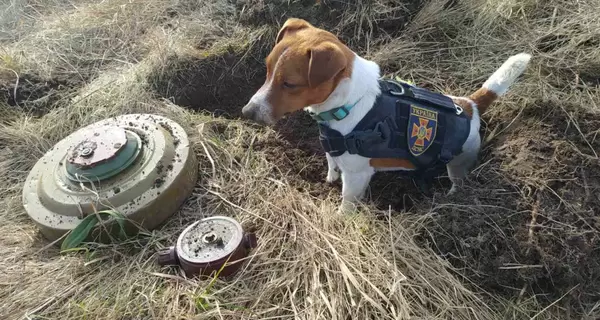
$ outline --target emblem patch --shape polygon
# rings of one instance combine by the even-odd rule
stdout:
[[[431,145],[435,138],[438,121],[438,112],[432,110],[411,105],[410,114],[408,122],[408,147],[410,151],[414,156],[418,156],[424,153]]]

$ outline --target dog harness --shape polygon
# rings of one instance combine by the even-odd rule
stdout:
[[[344,135],[328,126],[327,121],[344,119],[355,104],[344,106],[311,116],[319,122],[320,142],[325,151],[335,158],[347,152],[370,158],[398,158],[407,159],[413,163],[418,171],[424,171],[447,164],[459,153],[470,132],[470,121],[461,108],[455,104],[450,97],[403,82],[385,79],[379,81],[382,93],[377,97],[373,107],[348,135]]]

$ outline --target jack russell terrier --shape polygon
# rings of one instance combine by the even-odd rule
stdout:
[[[287,114],[304,108],[319,124],[321,144],[325,150],[328,166],[327,183],[342,178],[342,211],[352,210],[362,198],[375,171],[404,171],[421,175],[435,167],[445,166],[452,185],[448,195],[456,192],[463,180],[476,163],[481,143],[480,130],[480,116],[496,98],[501,97],[525,70],[531,58],[529,54],[521,53],[511,57],[487,79],[483,86],[468,97],[455,97],[432,92],[405,82],[381,79],[379,65],[357,55],[331,33],[313,26],[304,20],[292,18],[287,20],[279,32],[273,49],[266,59],[266,81],[242,110],[244,117],[270,126]]]

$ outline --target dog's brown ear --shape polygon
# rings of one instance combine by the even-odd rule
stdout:
[[[276,41],[276,44],[280,42],[285,36],[303,29],[308,28],[313,26],[308,23],[308,22],[302,19],[293,18],[289,18],[284,24],[283,26],[278,33]]]
[[[309,50],[309,54],[310,58],[309,63],[309,69],[308,74],[309,86],[314,88],[327,81],[333,78],[346,68],[348,61],[343,51],[335,44],[331,42],[324,42]]]

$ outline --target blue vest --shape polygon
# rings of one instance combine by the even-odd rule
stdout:
[[[418,171],[427,171],[446,164],[462,151],[462,146],[470,133],[470,120],[460,107],[456,106],[452,100],[447,96],[401,82],[390,80],[380,80],[381,94],[377,97],[373,107],[349,134],[345,135],[327,126],[326,122],[319,122],[320,135],[319,139],[324,150],[334,157],[340,156],[346,152],[370,158],[397,158],[408,159],[414,164]]]

